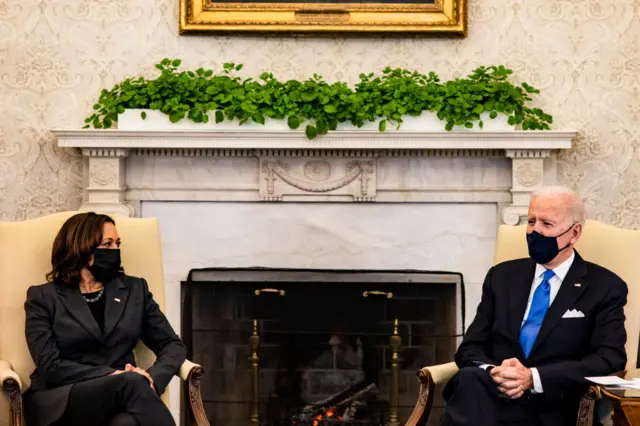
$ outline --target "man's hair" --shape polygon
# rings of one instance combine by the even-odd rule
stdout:
[[[537,196],[543,196],[547,195],[554,196],[554,195],[561,196],[566,196],[570,197],[570,201],[568,215],[567,219],[573,223],[579,223],[584,225],[586,218],[586,211],[582,200],[577,193],[569,188],[561,186],[550,186],[539,189],[532,194],[532,199]]]

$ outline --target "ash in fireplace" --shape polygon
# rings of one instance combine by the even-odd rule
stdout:
[[[330,349],[322,353],[304,367],[301,379],[301,391],[303,400],[308,404],[340,393],[364,380],[365,374],[362,368],[362,344],[358,337],[355,349],[346,341],[334,334],[329,340]]]
[[[377,382],[379,378],[376,369],[376,353],[370,339],[335,332],[327,336],[324,344],[314,340],[315,336],[309,335],[295,341],[290,341],[291,345],[287,345],[287,368],[281,370],[276,379],[276,386],[269,396],[266,426],[318,426],[331,425],[380,426],[386,424],[390,405],[380,393]]]
[[[299,415],[292,418],[292,424],[306,426],[318,426],[332,424],[346,424],[378,426],[384,424],[381,408],[376,396],[379,392],[377,385],[366,381],[363,369],[363,350],[360,338],[357,339],[355,348],[336,334],[329,339],[331,349],[322,353],[305,368],[302,377],[303,398],[307,403]]]
[[[300,415],[293,419],[292,424],[317,426],[327,424],[356,424],[378,426],[382,424],[378,404],[371,404],[370,400],[374,398],[379,392],[378,387],[373,383],[363,386],[363,383],[358,383],[333,396],[306,406]]]

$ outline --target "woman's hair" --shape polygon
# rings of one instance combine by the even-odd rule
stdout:
[[[115,225],[115,221],[107,215],[90,212],[74,215],[65,222],[59,231],[54,241],[51,259],[52,269],[46,276],[47,280],[63,283],[69,285],[78,285],[81,277],[81,270],[88,265],[90,258],[101,243],[103,238],[103,228],[106,222]]]

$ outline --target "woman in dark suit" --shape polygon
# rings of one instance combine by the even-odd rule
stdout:
[[[52,254],[52,271],[47,275],[48,283],[28,288],[25,306],[27,343],[36,368],[31,377],[32,385],[23,398],[27,426],[74,425],[119,426],[175,426],[175,421],[160,397],[186,358],[186,349],[155,302],[144,279],[124,275],[120,260],[120,240],[114,221],[109,216],[92,213],[82,213],[67,219],[55,239]],[[136,367],[133,350],[140,339],[158,356],[155,364],[146,371]]]

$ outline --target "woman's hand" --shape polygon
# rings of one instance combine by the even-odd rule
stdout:
[[[109,375],[116,375],[126,372],[123,370],[117,370],[113,372]]]
[[[125,369],[126,372],[135,372],[144,376],[149,380],[150,386],[153,391],[156,392],[153,380],[149,374],[144,370],[134,366],[130,364],[126,364]],[[116,373],[118,372],[114,372],[114,374]]]

